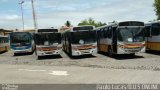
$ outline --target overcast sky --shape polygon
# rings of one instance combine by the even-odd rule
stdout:
[[[71,20],[72,25],[76,26],[80,21],[85,19],[91,17],[98,21],[106,22],[106,23],[110,22],[114,20],[118,21],[135,20],[142,21],[146,22],[151,20],[156,19],[155,13],[154,11],[153,4],[154,0],[34,0],[35,4],[37,18],[38,28],[44,28],[55,27],[57,28],[62,26],[67,20]],[[14,29],[19,28],[17,29],[22,29],[21,10],[20,6],[18,3],[22,1],[20,0],[0,0],[0,28],[9,29]],[[32,11],[31,6],[31,0],[23,0],[25,1],[23,5],[24,13],[24,17],[25,29],[32,29],[33,27]]]

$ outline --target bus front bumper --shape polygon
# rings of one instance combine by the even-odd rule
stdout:
[[[18,50],[15,50],[11,49],[12,52],[16,54],[25,53],[30,53],[34,51],[31,49]]]
[[[94,49],[84,50],[72,50],[72,56],[77,56],[90,54],[96,54],[97,52],[97,48],[92,48]]]
[[[37,52],[37,56],[41,56],[54,55],[60,55],[62,52],[62,50],[58,50],[50,51],[38,51],[37,49],[36,54]]]
[[[128,54],[139,53],[143,53],[147,50],[146,49],[145,47],[140,47],[142,48],[134,49],[130,49],[118,48],[117,50],[117,54]]]

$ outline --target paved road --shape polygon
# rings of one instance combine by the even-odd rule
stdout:
[[[0,68],[1,75],[0,78],[0,83],[5,83],[24,84],[79,84],[83,83],[87,84],[104,83],[125,83],[129,84],[144,83],[160,83],[160,77],[159,79],[160,73],[159,71],[140,70],[121,69],[114,69],[98,68],[80,67],[76,67],[50,66],[39,66],[21,65],[1,65]]]
[[[40,60],[37,60],[37,58],[34,54],[30,55],[27,55],[13,56],[11,52],[8,52],[0,54],[0,83],[16,83],[20,84],[25,83],[32,84],[30,83],[37,84],[56,84],[76,84],[85,83],[89,84],[96,83],[160,83],[160,77],[159,79],[160,73],[160,56],[158,53],[154,52],[139,54],[133,57],[128,55],[118,56],[115,58],[111,58],[103,54],[97,54],[93,56],[85,56],[76,58],[72,58],[68,57],[64,52],[61,56],[47,57],[45,57]]]

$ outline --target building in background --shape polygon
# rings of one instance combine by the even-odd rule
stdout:
[[[10,30],[8,30],[0,29],[0,35],[4,35],[4,36],[9,34],[14,31]]]
[[[65,30],[69,30],[67,29],[73,28],[73,26],[69,27],[67,26],[63,26],[60,28],[60,32],[64,32]]]

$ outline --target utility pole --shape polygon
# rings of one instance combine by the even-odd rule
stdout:
[[[32,5],[32,9],[33,19],[34,25],[34,29],[37,30],[37,27],[36,16],[34,5],[34,1],[32,0],[31,1]]]
[[[23,5],[24,1],[22,0],[19,4],[21,5],[21,10],[22,16],[22,20],[23,32],[24,30],[24,23],[23,10]]]

